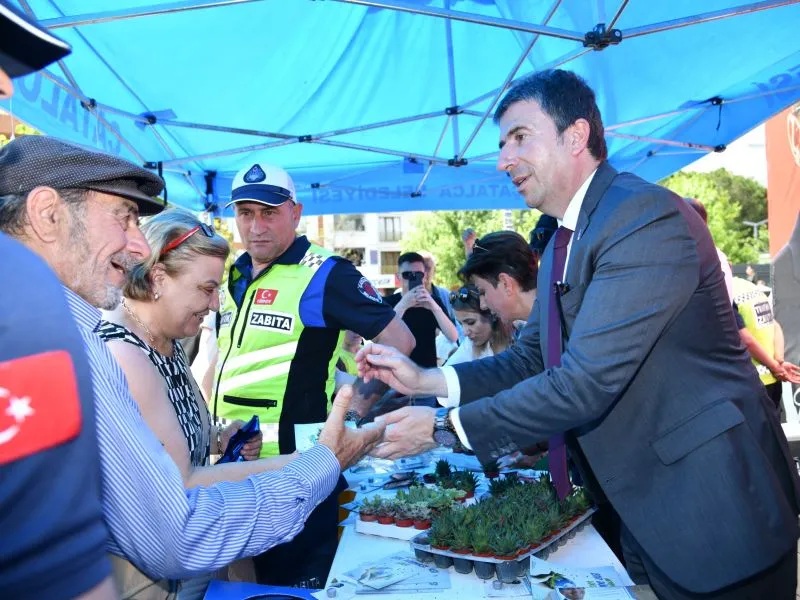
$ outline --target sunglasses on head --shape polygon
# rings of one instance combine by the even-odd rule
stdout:
[[[463,287],[456,291],[451,291],[450,295],[450,299],[451,303],[458,301],[465,303],[469,302],[470,298],[479,302],[480,302],[480,296],[478,290],[472,289],[465,287]]]
[[[206,237],[213,238],[215,234],[213,227],[202,222],[201,224],[190,229],[165,246],[161,252],[162,256],[168,252],[178,247],[190,237],[199,231],[201,231]]]
[[[416,278],[420,278],[424,277],[424,272],[418,271],[404,271],[400,273],[401,277],[406,280],[411,280]]]
[[[489,249],[488,249],[481,245],[481,241],[479,238],[473,245],[472,253],[481,252],[489,252]]]

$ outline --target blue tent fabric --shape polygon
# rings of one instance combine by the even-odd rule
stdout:
[[[637,36],[641,28],[743,5],[730,0],[652,2],[648,0],[564,0],[549,3],[508,0],[386,0],[382,9],[345,2],[304,0],[252,1],[192,10],[159,13],[159,9],[190,3],[149,0],[27,0],[34,15],[73,46],[74,52],[60,65],[17,81],[17,96],[0,107],[49,134],[161,168],[168,185],[168,201],[197,210],[227,202],[234,172],[261,159],[282,166],[293,175],[306,215],[409,210],[516,208],[524,206],[505,175],[496,171],[497,129],[488,118],[463,150],[506,79],[559,64],[584,76],[595,90],[605,123],[611,163],[650,180],[659,180],[715,148],[719,149],[800,98],[800,3],[774,2],[771,8]],[[623,40],[600,51],[584,48],[583,41],[540,35],[529,52],[525,52],[536,36],[522,28],[543,24],[555,31],[583,34],[612,19],[622,7],[615,24]],[[453,13],[458,19],[404,12],[387,6]],[[507,28],[462,21],[463,16],[503,20]],[[67,20],[99,13],[102,21],[62,27]],[[125,13],[131,18],[110,20],[110,13]]]

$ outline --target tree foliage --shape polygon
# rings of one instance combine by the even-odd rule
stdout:
[[[705,205],[708,215],[708,225],[716,244],[728,257],[732,263],[750,263],[758,261],[760,253],[768,251],[768,239],[765,226],[761,228],[757,239],[753,237],[753,230],[751,226],[743,225],[743,221],[759,222],[767,217],[766,189],[752,179],[732,174],[725,169],[719,169],[709,173],[687,172],[679,172],[660,182],[681,196],[697,198]]]
[[[478,210],[474,211],[445,211],[422,213],[414,219],[414,230],[403,238],[402,251],[412,251],[427,250],[433,254],[437,264],[435,282],[439,285],[452,289],[460,284],[457,272],[465,262],[465,257],[462,234],[469,227],[475,230],[479,237],[486,234],[504,229],[504,210]],[[511,217],[511,228],[527,239],[540,215],[536,210],[513,210]]]

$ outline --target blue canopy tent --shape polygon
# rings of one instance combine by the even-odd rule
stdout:
[[[560,66],[577,71],[595,88],[606,126],[612,164],[658,181],[708,152],[716,151],[800,97],[800,0],[767,1],[745,4],[731,0],[549,0],[545,2],[510,0],[185,0],[12,0],[74,46],[74,54],[45,72],[18,81],[16,98],[0,106],[46,133],[118,154],[162,172],[168,184],[168,201],[198,210],[220,208],[228,197],[233,173],[259,159],[283,166],[293,174],[307,215],[380,211],[523,207],[507,178],[495,170],[497,131],[491,120],[492,109],[510,83],[532,70]]]

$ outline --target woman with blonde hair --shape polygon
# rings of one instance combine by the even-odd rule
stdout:
[[[245,423],[239,421],[220,427],[212,424],[207,407],[178,339],[196,336],[208,312],[219,310],[219,294],[225,262],[229,252],[228,242],[187,210],[171,209],[154,217],[141,227],[153,254],[144,262],[130,270],[123,292],[123,300],[117,309],[105,313],[98,331],[125,372],[131,392],[146,422],[180,469],[186,487],[207,486],[222,481],[240,480],[259,472],[280,468],[292,460],[293,454],[258,460],[262,440],[260,432],[243,447],[242,456],[246,461],[209,466],[210,455],[223,453],[229,440]],[[204,594],[210,575],[185,582],[179,598],[200,598]],[[129,586],[147,589],[147,577],[129,564],[124,578],[145,581]],[[149,598],[146,592],[129,598]]]
[[[502,321],[487,310],[482,310],[479,291],[474,285],[469,284],[451,293],[450,300],[456,316],[464,331],[464,339],[456,350],[446,361],[445,365],[453,365],[495,355],[505,350],[512,342],[512,327]]]

